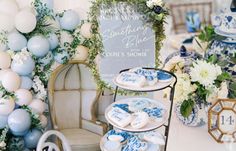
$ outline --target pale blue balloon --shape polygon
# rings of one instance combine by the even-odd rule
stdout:
[[[68,61],[69,57],[69,55],[67,51],[63,48],[58,48],[59,52],[56,52],[55,51],[54,56],[55,61],[61,64],[67,63],[65,62]]]
[[[49,53],[44,57],[39,59],[38,61],[42,66],[46,66],[47,64],[48,66],[49,62],[50,64],[53,59],[53,55],[51,51],[49,51]]]
[[[54,3],[54,1],[52,0],[41,0],[42,4],[46,5],[49,9],[53,9]]]
[[[32,149],[36,148],[39,140],[43,133],[38,129],[34,129],[30,130],[24,137],[25,145],[25,147]]]
[[[19,136],[23,136],[23,134],[25,134],[29,129],[31,125],[31,119],[30,114],[26,111],[22,109],[18,109],[14,110],[9,116],[8,119],[8,124],[11,131],[14,135]]]
[[[8,119],[8,115],[0,115],[0,129],[2,129],[6,127]]]
[[[50,46],[49,42],[45,37],[41,36],[35,36],[31,38],[30,38],[27,45],[29,51],[37,57],[42,57],[46,55],[49,51],[50,50]]]
[[[27,76],[21,76],[21,84],[20,88],[23,89],[27,89],[28,90],[32,88],[33,83],[32,79]]]
[[[8,45],[9,49],[15,51],[19,51],[27,46],[27,39],[21,34],[17,32],[12,32],[14,33],[10,33],[7,38],[8,40]]]
[[[13,60],[11,65],[11,69],[15,72],[22,76],[25,76],[31,73],[33,72],[31,71],[33,71],[35,67],[35,63],[31,56],[28,56],[23,62],[23,64],[16,63],[18,62],[14,60]]]
[[[22,131],[24,132],[19,132],[11,130],[11,133],[15,136],[25,136],[28,132],[30,130]]]
[[[71,30],[77,29],[76,28],[80,22],[80,20],[79,16],[75,11],[71,10],[68,10],[64,12],[63,16],[59,18],[60,25],[62,29],[68,30],[72,31]]]
[[[50,46],[50,50],[52,50],[56,48],[59,44],[59,41],[57,35],[55,33],[51,33],[48,35],[48,39]]]

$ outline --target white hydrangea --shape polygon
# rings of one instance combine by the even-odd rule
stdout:
[[[174,100],[178,102],[183,101],[188,99],[189,97],[188,95],[196,90],[196,85],[192,85],[191,83],[190,76],[188,74],[184,73],[182,74],[176,74],[178,80],[176,85],[176,89],[175,93]]]
[[[226,82],[224,82],[220,84],[222,85],[221,86],[218,92],[218,98],[222,98],[221,99],[229,97],[228,96],[228,86]]]
[[[31,55],[27,50],[27,48],[24,48],[21,50],[22,51],[16,54],[12,57],[14,61],[18,64],[22,64],[20,65],[24,64],[24,61],[28,59],[28,57],[32,56]]]
[[[36,96],[34,96],[38,99],[45,100],[47,96],[47,92],[42,82],[38,76],[35,76],[33,80],[33,86],[32,86],[34,90],[34,91],[36,94]]]
[[[222,75],[222,71],[220,67],[220,66],[209,63],[203,60],[197,60],[197,61],[193,63],[193,67],[190,68],[190,75],[193,82],[198,82],[204,86],[208,87],[214,84],[214,82],[221,73]]]

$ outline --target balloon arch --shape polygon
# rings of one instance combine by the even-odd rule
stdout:
[[[0,7],[0,80],[0,150],[16,150],[14,151],[31,150],[36,148],[37,143],[47,125],[48,120],[46,115],[47,109],[47,83],[52,71],[61,64],[65,64],[72,59],[83,61],[87,59],[90,45],[89,40],[91,37],[91,24],[80,20],[79,15],[73,10],[68,10],[55,14],[53,10],[53,0],[35,0],[31,3],[28,3],[32,0],[0,0]]]

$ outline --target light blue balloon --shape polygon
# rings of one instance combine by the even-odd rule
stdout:
[[[25,76],[31,73],[33,72],[31,71],[33,71],[35,67],[35,63],[31,56],[28,56],[23,62],[23,64],[21,64],[17,63],[14,59],[12,62],[11,67],[12,70],[22,76]]]
[[[23,134],[25,134],[29,129],[31,125],[31,119],[30,114],[26,111],[22,109],[18,109],[14,110],[9,116],[8,119],[8,124],[10,129],[14,135],[19,136],[23,136]]]
[[[30,38],[27,45],[29,51],[37,57],[42,57],[46,55],[49,51],[50,50],[50,46],[49,42],[45,37],[41,36],[35,36],[31,38]]]
[[[53,55],[51,51],[49,51],[49,53],[44,57],[39,59],[38,62],[43,66],[45,66],[49,64],[53,59]]]
[[[15,136],[25,136],[28,132],[30,130],[22,131],[24,132],[19,132],[11,130],[11,133]]]
[[[15,51],[19,51],[27,46],[27,39],[21,34],[17,32],[12,32],[14,33],[10,33],[7,38],[8,40],[8,46],[10,49],[11,50]]]
[[[30,80],[32,79],[27,76],[21,76],[21,84],[20,88],[23,89],[27,89],[28,90],[32,88],[33,82],[34,81]]]
[[[52,0],[41,0],[42,4],[46,5],[49,9],[53,9],[54,3],[54,1]]]
[[[75,11],[71,10],[68,10],[64,12],[63,16],[59,18],[60,25],[62,29],[68,30],[72,31],[71,30],[77,29],[76,28],[80,22],[79,16],[78,15]]]
[[[55,33],[51,33],[48,35],[48,39],[50,46],[50,50],[52,50],[56,48],[59,44],[59,41],[57,35]]]
[[[0,129],[2,129],[6,127],[8,119],[8,115],[0,115]]]
[[[39,140],[43,133],[38,129],[34,129],[30,130],[24,137],[25,145],[25,147],[32,149],[36,148]]]
[[[64,64],[67,60],[68,62],[69,56],[69,55],[67,51],[63,48],[58,48],[59,51],[54,53],[54,57],[55,61],[61,64]]]

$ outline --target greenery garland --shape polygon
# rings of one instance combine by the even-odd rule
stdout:
[[[155,6],[151,8],[147,6],[147,1],[149,0],[95,0],[92,4],[92,5],[90,9],[88,22],[92,23],[92,30],[91,28],[92,35],[91,40],[90,38],[91,44],[90,46],[88,60],[90,68],[93,74],[98,86],[98,88],[103,90],[106,88],[114,91],[114,90],[111,86],[101,79],[100,75],[97,69],[97,65],[95,61],[96,57],[104,51],[104,49],[102,41],[102,37],[99,31],[99,23],[98,18],[100,14],[100,10],[101,6],[109,8],[113,5],[121,2],[125,2],[126,5],[132,5],[135,10],[143,16],[143,23],[146,24],[150,24],[152,27],[155,33],[155,52],[156,56],[155,57],[156,59],[155,63],[156,67],[158,67],[160,63],[159,57],[159,53],[162,46],[162,42],[165,38],[164,29],[164,25],[165,19],[168,14],[168,10],[164,8],[164,5],[160,6],[158,5],[159,12],[155,11]],[[131,92],[124,91],[120,90],[119,93],[122,94],[126,94]]]

